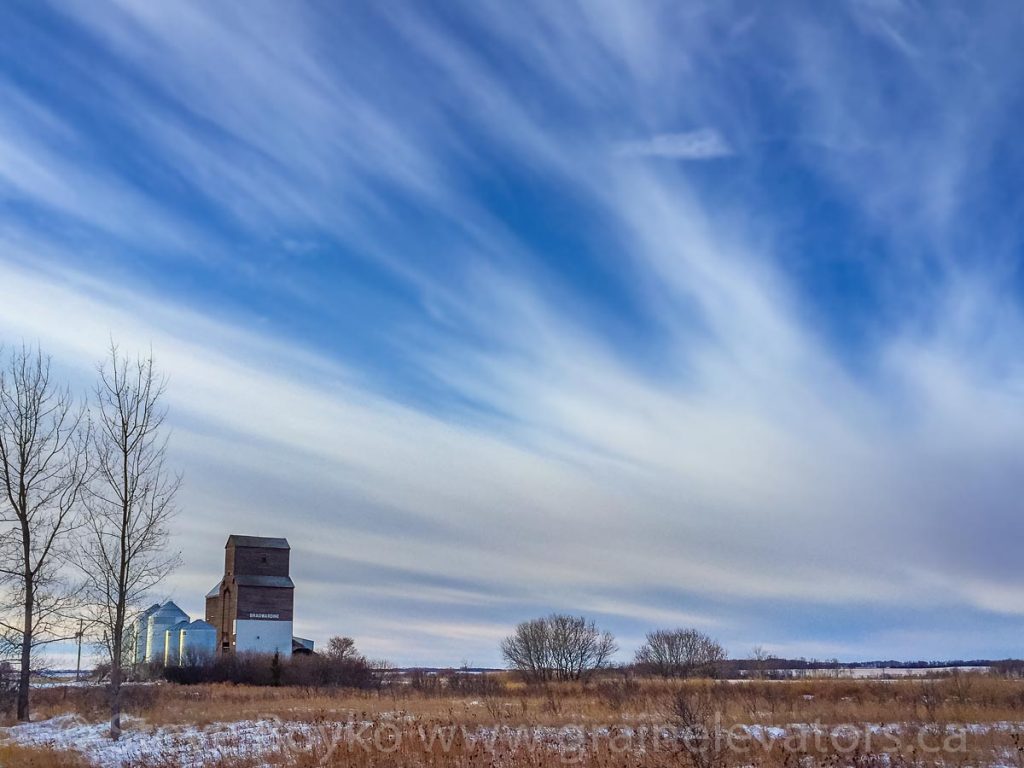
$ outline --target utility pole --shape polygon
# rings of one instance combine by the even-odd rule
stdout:
[[[78,645],[77,652],[76,675],[75,679],[78,683],[80,679],[82,643],[84,632],[84,620],[80,617],[79,630],[76,636]]]

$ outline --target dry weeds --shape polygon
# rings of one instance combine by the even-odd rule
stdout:
[[[213,685],[181,686],[165,684],[130,688],[125,710],[145,721],[147,727],[204,725],[280,718],[283,745],[260,758],[242,757],[202,763],[219,768],[247,768],[251,765],[376,767],[396,765],[537,768],[575,763],[612,768],[732,768],[737,765],[764,768],[841,768],[928,768],[932,766],[995,765],[1024,768],[1024,745],[1015,727],[1024,717],[1024,682],[971,673],[941,679],[867,680],[820,679],[783,682],[673,682],[612,677],[591,683],[527,687],[503,675],[481,688],[485,694],[445,690],[442,684],[423,691],[401,683],[380,691],[365,691]],[[105,700],[101,689],[57,688],[37,692],[37,719],[73,712],[92,722],[103,720]],[[841,725],[876,734],[872,742],[848,749],[850,741],[785,742],[783,735],[793,735],[795,724],[815,725],[820,736]],[[0,766],[82,765],[80,757],[72,755],[34,763],[36,751],[8,746],[0,756]],[[711,736],[728,732],[755,736],[746,750],[714,749]],[[960,724],[971,724],[962,747],[939,753],[923,750],[921,743],[938,746]],[[706,728],[706,749],[697,750],[680,735],[679,727]],[[779,727],[773,732],[741,727],[750,725]],[[898,740],[885,735],[898,729]],[[144,762],[140,766],[177,764]]]

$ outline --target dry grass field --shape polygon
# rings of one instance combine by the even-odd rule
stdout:
[[[499,674],[450,688],[442,679],[415,686],[405,680],[379,691],[210,685],[183,686],[164,684],[131,687],[127,696],[128,734],[117,746],[104,739],[104,691],[99,688],[49,688],[36,693],[36,723],[0,729],[0,765],[10,768],[25,766],[215,766],[222,768],[269,766],[458,766],[533,768],[577,764],[622,768],[763,766],[767,768],[985,766],[1024,767],[1024,682],[980,674],[964,674],[935,679],[867,680],[817,679],[795,681],[677,682],[610,677],[587,684],[527,686]]]

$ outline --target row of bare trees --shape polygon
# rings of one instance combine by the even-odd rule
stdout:
[[[105,360],[97,366],[97,378],[91,396],[75,399],[69,386],[58,378],[48,355],[26,345],[4,352],[0,376],[0,599],[0,647],[15,657],[18,670],[16,706],[18,720],[30,719],[30,680],[40,647],[73,637],[81,620],[110,658],[111,737],[120,737],[120,691],[128,624],[143,596],[176,563],[176,555],[167,553],[170,521],[180,478],[165,467],[166,437],[163,430],[165,381],[156,373],[151,355],[129,360],[113,343]]]
[[[598,629],[594,622],[581,616],[552,614],[546,617],[520,623],[512,634],[502,642],[501,650],[507,664],[532,682],[579,680],[608,665],[618,649],[614,636],[609,632]],[[641,672],[668,677],[716,676],[719,666],[726,658],[726,651],[717,641],[695,629],[675,629],[649,632],[644,643],[635,655],[634,666]]]

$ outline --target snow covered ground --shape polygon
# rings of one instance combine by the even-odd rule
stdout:
[[[49,719],[0,729],[0,743],[6,742],[63,749],[76,749],[98,765],[116,767],[126,766],[146,761],[199,768],[225,757],[260,757],[294,748],[310,730],[310,725],[302,723],[284,723],[270,719],[212,724],[206,727],[186,726],[148,727],[136,718],[123,717],[124,733],[118,743],[109,740],[109,723],[89,723],[74,715],[64,715]]]

